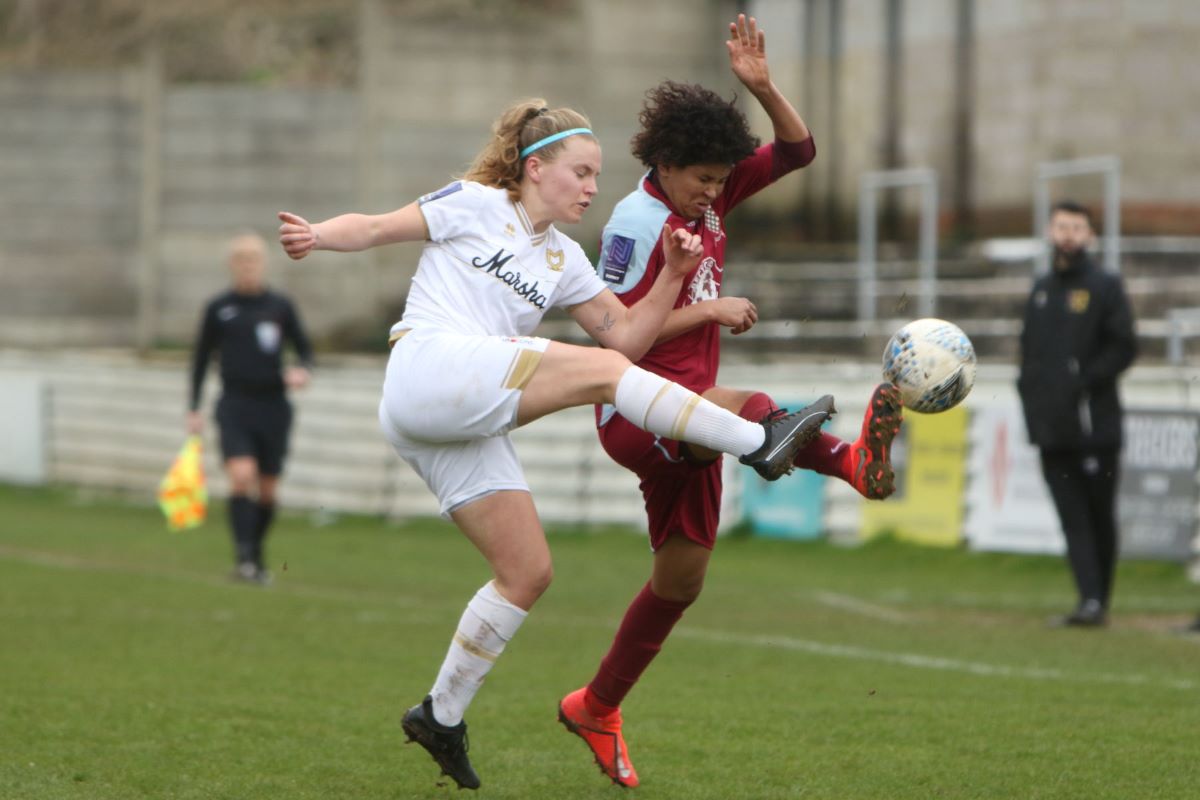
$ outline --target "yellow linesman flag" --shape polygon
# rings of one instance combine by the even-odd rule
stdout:
[[[169,530],[176,531],[196,527],[204,522],[207,514],[208,496],[203,470],[202,455],[202,441],[200,435],[193,435],[188,437],[171,466],[160,482],[158,492],[158,502],[166,518]]]

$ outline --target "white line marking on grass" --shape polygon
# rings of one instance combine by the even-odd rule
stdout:
[[[1017,678],[1042,681],[1059,681],[1146,686],[1157,686],[1179,690],[1192,691],[1198,688],[1197,682],[1187,680],[1157,679],[1138,674],[1087,673],[1050,668],[1018,667],[909,653],[874,650],[857,646],[825,643],[790,637],[763,635],[747,635],[683,627],[675,629],[674,635],[699,640],[786,650],[839,658],[895,664],[916,668],[964,673],[986,677]]]
[[[130,575],[181,581],[213,587],[228,588],[251,592],[256,591],[277,592],[298,597],[347,601],[373,601],[406,608],[428,608],[431,604],[421,598],[395,593],[383,594],[366,590],[326,588],[290,583],[277,579],[271,588],[236,584],[229,578],[211,574],[142,565],[92,560],[73,555],[0,546],[0,559],[49,568],[113,574]]]
[[[1200,684],[1187,680],[1156,679],[1138,674],[1085,673],[1046,668],[1017,667],[918,654],[874,650],[857,646],[825,643],[791,637],[764,635],[749,635],[677,626],[674,636],[706,641],[787,650],[831,657],[902,665],[915,668],[957,672],[989,677],[1163,687],[1193,692]],[[71,555],[0,546],[0,558],[52,568],[149,576],[224,587],[232,586],[228,580],[222,580],[208,574],[124,564],[98,562]],[[393,593],[388,594],[352,589],[338,590],[296,585],[281,587],[277,585],[271,590],[298,596],[341,601],[371,601],[411,608],[420,611],[413,621],[424,621],[441,604]],[[549,614],[539,614],[538,619],[544,624],[590,625],[611,628],[613,621],[596,618],[567,618]],[[837,598],[856,600],[831,593],[821,593]],[[879,606],[875,611],[890,611]]]
[[[823,605],[874,619],[890,622],[910,624],[914,621],[912,616],[903,612],[884,606],[872,604],[849,595],[825,591],[817,591],[815,595],[817,602]]]

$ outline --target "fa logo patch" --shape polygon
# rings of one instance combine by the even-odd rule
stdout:
[[[613,235],[609,242],[608,248],[603,260],[602,278],[606,283],[615,284],[622,284],[633,256],[635,239],[619,235]]]

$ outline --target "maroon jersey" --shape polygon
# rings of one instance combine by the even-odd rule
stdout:
[[[672,206],[650,172],[642,178],[637,189],[618,204],[603,231],[599,275],[627,306],[634,304],[649,292],[664,265],[664,256],[661,241],[663,222],[667,222],[672,230],[683,228],[702,237],[703,255],[699,264],[683,281],[674,309],[720,297],[726,242],[724,217],[733,207],[787,173],[810,163],[816,152],[811,137],[799,143],[775,142],[759,147],[754,154],[734,165],[722,192],[700,220],[685,220]],[[637,365],[700,393],[715,385],[719,362],[720,326],[714,323],[699,326],[653,346]],[[611,414],[601,415],[602,425]]]

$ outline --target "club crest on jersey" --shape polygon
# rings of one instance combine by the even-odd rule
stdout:
[[[633,256],[635,239],[619,235],[615,235],[611,237],[603,263],[603,280],[608,283],[619,284],[623,282]]]
[[[724,270],[716,263],[715,259],[710,256],[703,259],[697,268],[688,288],[688,304],[693,304],[704,301],[719,299],[720,283],[718,274]]]
[[[423,205],[429,202],[435,201],[461,190],[462,186],[462,181],[455,181],[436,191],[422,196],[418,200],[418,205]]]
[[[540,292],[539,282],[535,279],[532,283],[524,279],[519,271],[506,269],[506,264],[514,258],[516,254],[508,253],[502,248],[486,260],[476,257],[471,260],[471,265],[485,274],[488,274],[510,287],[515,293],[527,302],[544,311],[548,301],[548,297]]]
[[[546,249],[545,256],[547,265],[550,270],[558,272],[563,270],[565,259],[563,250],[552,250]]]
[[[504,230],[504,232],[507,236],[511,238],[516,235],[516,230],[512,223],[506,223]]]

